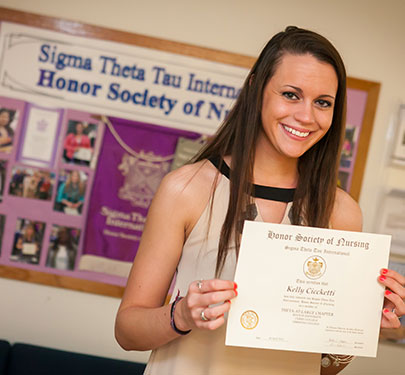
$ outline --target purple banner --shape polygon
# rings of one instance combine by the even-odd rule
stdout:
[[[83,255],[79,268],[116,274],[125,274],[128,270],[127,264],[122,268],[119,262],[132,263],[139,245],[139,241],[143,230],[149,206],[163,176],[170,171],[171,166],[179,137],[191,139],[197,139],[201,134],[115,118],[110,118],[111,124],[106,128],[97,167],[89,208],[83,250]]]

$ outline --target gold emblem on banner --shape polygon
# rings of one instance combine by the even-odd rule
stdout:
[[[305,260],[304,267],[304,273],[308,278],[313,279],[317,279],[321,277],[325,272],[326,268],[326,264],[325,260],[321,257],[317,256],[311,256]]]
[[[164,175],[168,173],[170,166],[170,162],[166,159],[173,158],[173,154],[168,157],[160,157],[151,151],[147,153],[141,151],[138,156],[138,157],[124,153],[122,159],[121,164],[117,166],[125,178],[123,186],[119,189],[118,196],[121,199],[130,201],[133,206],[148,208],[155,193]]]
[[[256,312],[252,310],[246,310],[241,316],[240,320],[241,324],[244,328],[249,330],[253,329],[257,326],[259,319],[259,318]]]

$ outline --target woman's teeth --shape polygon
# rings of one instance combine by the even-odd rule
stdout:
[[[289,127],[285,125],[283,125],[284,129],[288,132],[296,136],[304,138],[308,136],[310,132],[301,132]]]

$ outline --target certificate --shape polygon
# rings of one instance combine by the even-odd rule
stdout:
[[[44,108],[30,104],[27,108],[23,138],[23,142],[19,154],[19,160],[31,164],[43,166],[51,166],[54,162],[57,143],[57,137],[59,130],[62,111],[60,109]]]
[[[38,249],[37,248],[37,244],[35,243],[23,243],[22,248],[22,253],[25,255],[34,255],[36,254]]]
[[[384,289],[377,280],[381,268],[387,267],[388,263],[391,237],[386,235],[344,231],[317,228],[246,221],[244,227],[235,278],[238,288],[238,295],[232,302],[227,324],[226,345],[307,352],[328,353],[376,357],[384,294]]]
[[[93,150],[90,148],[85,148],[81,147],[77,149],[74,154],[74,158],[76,159],[90,162],[92,157]]]

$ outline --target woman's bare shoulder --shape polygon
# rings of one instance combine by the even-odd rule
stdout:
[[[337,187],[335,202],[332,214],[331,219],[332,228],[335,229],[353,231],[362,231],[362,213],[360,208],[358,204],[348,193],[341,189]]]
[[[210,192],[213,184],[217,175],[217,170],[207,159],[196,163],[185,165],[167,174],[162,180],[160,189],[167,191],[170,194],[180,195],[187,199],[188,194],[202,193],[207,191]]]
[[[166,212],[173,212],[177,217],[182,218],[181,220],[184,224],[186,236],[192,229],[208,203],[215,183],[217,181],[218,171],[209,161],[204,160],[196,163],[183,166],[167,174],[163,179],[151,205],[167,209]]]

